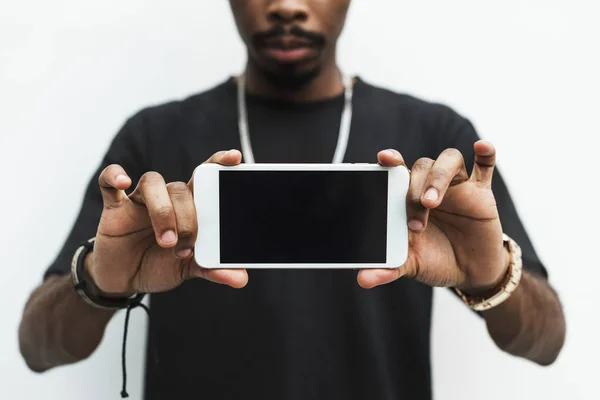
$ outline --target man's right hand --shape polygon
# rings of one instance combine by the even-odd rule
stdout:
[[[136,189],[129,196],[125,192],[133,183],[120,165],[110,165],[101,173],[99,180],[104,206],[96,237],[93,253],[86,260],[86,267],[93,281],[102,292],[109,295],[128,296],[138,293],[164,292],[175,288],[187,279],[200,278],[238,288],[244,287],[249,279],[246,270],[211,270],[202,268],[194,262],[193,251],[197,233],[197,219],[193,196],[193,176],[188,183],[178,182],[166,183],[161,175],[155,172],[148,172],[142,176]],[[236,150],[217,152],[205,163],[217,163],[223,165],[238,165],[241,161],[241,153]]]

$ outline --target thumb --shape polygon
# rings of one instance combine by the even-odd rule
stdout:
[[[123,191],[131,186],[132,182],[124,170],[120,165],[112,164],[105,168],[100,175],[98,181],[101,191],[103,201],[105,208],[115,208],[121,205],[122,201],[127,198],[127,194]]]
[[[413,258],[409,257],[408,258],[404,265],[397,268],[389,269],[364,269],[359,271],[357,278],[358,284],[365,289],[375,288],[374,287],[390,283],[404,276],[411,277],[415,277],[417,269]]]
[[[217,269],[213,270],[205,269],[200,269],[204,272],[201,272],[203,278],[212,282],[223,284],[230,286],[234,288],[242,288],[246,286],[248,282],[248,275],[246,270],[242,269]]]
[[[191,258],[182,272],[182,278],[185,280],[196,278],[201,278],[215,283],[227,285],[236,288],[244,288],[248,282],[248,275],[246,269],[209,269],[198,266]]]
[[[488,187],[491,185],[494,169],[496,162],[496,151],[494,147],[491,143],[481,140],[474,144],[475,156],[475,161],[471,179]]]
[[[210,164],[210,163],[223,165],[224,166],[233,166],[237,165],[241,163],[242,155],[238,150],[233,149],[228,151],[220,151],[213,154],[209,159],[201,164]],[[194,192],[194,178],[195,170],[188,182],[188,186],[193,194]]]
[[[362,288],[368,289],[385,284],[390,283],[398,279],[404,275],[403,269],[401,266],[400,268],[388,269],[364,269],[359,272],[357,278],[358,283]]]

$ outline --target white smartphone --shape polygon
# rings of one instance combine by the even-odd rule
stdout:
[[[195,259],[199,266],[212,269],[221,268],[279,268],[314,269],[397,268],[406,262],[408,250],[408,232],[406,214],[406,197],[409,185],[409,173],[405,167],[384,167],[374,164],[242,164],[231,167],[214,164],[203,164],[196,168],[194,175],[194,198],[198,222],[198,233],[195,245]]]

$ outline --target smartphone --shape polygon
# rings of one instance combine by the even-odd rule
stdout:
[[[194,251],[197,264],[205,268],[272,268],[319,269],[396,268],[405,263],[408,251],[408,232],[406,214],[406,197],[409,185],[409,173],[405,167],[384,167],[374,164],[242,164],[235,166],[223,166],[215,164],[203,164],[196,168],[194,174],[194,199],[198,222],[198,233]]]

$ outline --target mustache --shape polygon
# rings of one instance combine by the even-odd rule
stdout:
[[[254,46],[258,48],[266,46],[268,40],[280,37],[286,35],[290,35],[304,39],[309,42],[310,45],[317,47],[324,47],[326,40],[324,35],[320,33],[306,30],[296,25],[291,26],[287,29],[282,25],[275,25],[274,27],[266,31],[258,32],[253,34],[251,39]]]

